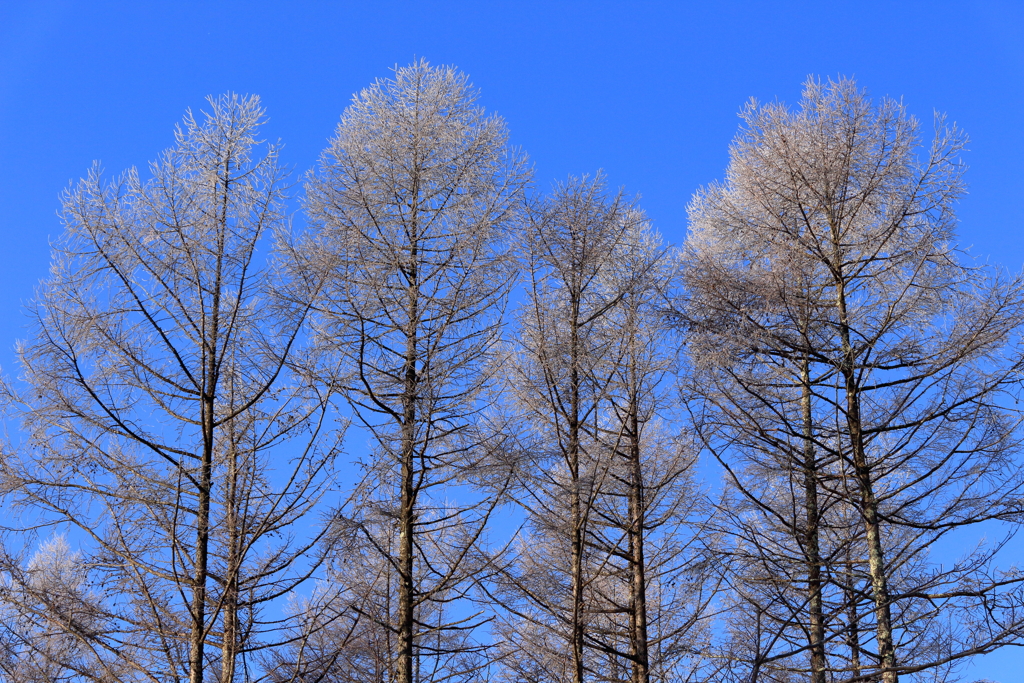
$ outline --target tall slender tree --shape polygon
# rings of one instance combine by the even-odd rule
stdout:
[[[671,537],[696,505],[687,475],[692,460],[682,446],[658,430],[658,413],[664,387],[660,381],[669,368],[657,335],[654,306],[665,270],[665,251],[643,214],[630,202],[606,192],[603,177],[572,179],[532,206],[521,252],[531,279],[511,349],[509,391],[518,412],[520,448],[529,454],[528,465],[520,466],[517,497],[528,521],[510,562],[495,578],[505,676],[518,681],[598,681],[621,670],[634,681],[649,681],[654,670],[672,678],[681,633],[692,638],[694,609],[686,590],[671,591],[685,564],[682,539]],[[664,601],[649,605],[646,600],[657,593]]]
[[[26,565],[10,543],[2,558],[6,578],[0,592],[17,630],[58,634],[73,646],[58,650],[33,637],[21,642],[16,665],[39,658],[84,680],[238,680],[259,668],[258,655],[283,639],[287,625],[272,614],[274,601],[303,583],[323,560],[319,548],[328,528],[297,532],[331,485],[338,440],[330,434],[327,395],[301,370],[299,340],[314,282],[274,283],[281,270],[261,263],[260,246],[285,225],[282,172],[273,146],[260,153],[256,136],[263,113],[257,97],[211,97],[211,112],[197,119],[190,112],[176,135],[176,145],[152,164],[149,181],[132,169],[117,183],[105,185],[97,168],[63,196],[64,237],[59,241],[52,271],[33,305],[33,336],[19,348],[23,382],[4,384],[9,410],[20,420],[25,440],[11,444],[0,465],[0,490],[10,511],[8,527],[26,547],[37,529],[61,531],[80,550],[39,555]],[[53,600],[53,576],[74,576],[60,600]],[[307,291],[306,305],[275,294],[284,287]]]
[[[509,237],[529,174],[523,156],[508,147],[506,128],[500,117],[485,115],[465,75],[449,67],[432,67],[423,61],[396,70],[393,79],[378,81],[355,97],[306,186],[306,206],[317,234],[304,248],[308,261],[329,275],[329,285],[318,309],[319,340],[344,358],[353,378],[342,386],[357,419],[370,434],[371,453],[365,464],[368,473],[352,502],[341,513],[342,524],[359,529],[374,552],[385,560],[390,580],[379,589],[394,597],[392,610],[378,618],[394,639],[387,677],[400,683],[471,676],[472,671],[459,671],[459,653],[448,650],[446,633],[469,630],[473,620],[464,614],[433,622],[443,605],[455,606],[472,584],[474,552],[497,497],[473,494],[465,485],[473,480],[490,435],[477,428],[489,375],[484,371],[497,343],[504,303],[515,274],[508,252]]]
[[[822,483],[836,472],[835,431],[829,428],[829,405],[817,395],[823,390],[805,354],[765,337],[798,337],[809,328],[809,310],[803,301],[810,291],[785,263],[766,266],[764,272],[738,274],[732,298],[757,302],[757,324],[745,325],[729,312],[700,309],[706,317],[692,321],[689,344],[693,361],[687,381],[694,430],[707,449],[721,462],[727,475],[719,528],[729,539],[735,621],[729,656],[751,670],[751,677],[796,671],[817,683],[826,681],[825,650],[833,650],[834,607],[828,607],[828,571],[850,530],[837,522],[836,510],[843,500]],[[748,245],[739,240],[732,246],[741,253]]]
[[[630,683],[648,683],[653,680],[689,680],[708,663],[701,659],[706,643],[706,611],[716,590],[707,552],[716,545],[706,526],[707,501],[693,480],[697,450],[679,428],[682,422],[672,376],[674,365],[670,331],[663,320],[663,301],[672,285],[671,253],[641,214],[626,220],[634,225],[623,249],[616,254],[618,275],[605,280],[627,285],[618,304],[608,314],[607,324],[618,332],[608,353],[611,377],[595,436],[609,452],[607,484],[594,502],[592,548],[604,556],[605,580],[595,587],[595,608],[602,616],[585,639],[608,663],[594,668],[612,671],[620,660],[629,672]]]
[[[638,217],[619,196],[605,196],[603,179],[572,179],[532,207],[523,253],[531,280],[527,302],[521,309],[517,334],[522,348],[517,355],[513,390],[538,440],[528,447],[540,456],[522,489],[533,532],[518,554],[517,567],[501,581],[505,600],[524,603],[516,612],[523,626],[511,626],[507,635],[523,654],[512,674],[532,680],[584,681],[586,676],[585,636],[588,626],[588,590],[596,577],[588,548],[589,521],[595,500],[605,481],[610,461],[589,424],[597,425],[613,374],[607,356],[614,347],[614,330],[606,323],[611,310],[620,303],[624,291],[609,280]],[[512,637],[511,631],[520,631],[521,638]]]
[[[820,680],[825,667],[838,679],[897,681],[901,674],[949,668],[959,660],[1019,639],[1021,588],[1016,572],[998,567],[998,544],[983,545],[950,564],[934,564],[928,553],[949,531],[1019,515],[1023,478],[1012,462],[1019,449],[1018,417],[1009,400],[1018,382],[1020,355],[1016,344],[1024,316],[1021,282],[966,263],[954,246],[954,203],[962,191],[961,132],[941,125],[929,150],[921,157],[918,124],[899,103],[886,99],[876,106],[851,81],[807,82],[799,109],[753,103],[742,112],[745,125],[733,143],[727,181],[700,192],[691,207],[692,233],[688,243],[687,295],[680,314],[689,331],[691,359],[724,380],[712,386],[713,400],[704,404],[723,428],[718,435],[739,441],[742,449],[724,454],[727,463],[754,441],[758,462],[789,460],[774,474],[764,471],[777,492],[803,478],[806,484],[781,497],[746,496],[768,516],[785,523],[805,568],[804,624],[812,674]],[[837,640],[823,652],[821,593],[825,581],[843,588],[849,617],[840,628],[851,650],[841,651]],[[861,531],[827,556],[820,523],[827,518],[820,493],[839,519],[855,520]],[[795,516],[778,508],[780,502],[806,511]],[[817,551],[808,534],[819,521]],[[777,379],[749,383],[759,373]],[[971,623],[969,632],[955,628],[954,623]]]

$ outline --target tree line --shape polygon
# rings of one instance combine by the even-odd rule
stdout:
[[[931,141],[897,100],[874,102],[851,80],[807,81],[799,105],[749,103],[742,111],[725,178],[698,191],[689,203],[689,234],[681,247],[667,246],[633,197],[609,188],[602,174],[572,177],[540,193],[525,155],[510,145],[504,120],[483,110],[465,74],[420,61],[357,93],[298,194],[306,228],[291,227],[289,174],[258,134],[264,114],[257,97],[221,96],[176,128],[174,145],[148,167],[108,181],[97,166],[64,193],[52,268],[30,307],[30,338],[18,345],[19,375],[0,384],[8,427],[0,460],[0,671],[9,682],[88,681],[335,683],[604,682],[839,683],[955,680],[971,657],[1024,643],[1024,575],[1008,557],[1024,507],[1020,412],[1024,279],[971,260],[956,242],[955,204],[963,192],[963,132],[939,119]]]

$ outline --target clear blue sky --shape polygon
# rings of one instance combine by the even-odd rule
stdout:
[[[739,109],[747,99],[796,101],[806,76],[852,75],[875,96],[899,96],[929,128],[933,111],[945,112],[970,134],[969,193],[960,206],[962,241],[975,255],[1017,271],[1024,262],[1021,209],[1024,191],[1024,0],[960,2],[557,2],[481,0],[460,2],[156,1],[135,2],[3,0],[0,13],[0,366],[13,371],[13,339],[24,335],[21,308],[48,269],[49,239],[59,234],[58,193],[99,159],[111,174],[147,162],[172,143],[172,129],[187,108],[201,109],[205,95],[230,91],[260,94],[270,116],[265,136],[286,143],[283,159],[300,173],[312,164],[354,92],[417,57],[461,67],[482,91],[482,105],[505,116],[514,141],[535,160],[538,183],[604,168],[611,183],[643,196],[643,205],[667,239],[679,243],[686,234],[685,207],[695,189],[722,176]],[[968,670],[968,680],[986,677],[1008,683],[1023,679],[1024,651],[1002,651]]]

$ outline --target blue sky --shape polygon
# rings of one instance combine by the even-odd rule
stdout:
[[[611,183],[642,196],[642,204],[667,239],[678,244],[686,234],[685,205],[697,188],[722,176],[739,109],[748,99],[797,101],[806,76],[852,76],[874,96],[899,96],[929,131],[934,110],[947,113],[972,139],[967,156],[969,192],[960,205],[962,243],[980,258],[1017,272],[1024,263],[1021,209],[1024,187],[1024,2],[614,2],[503,1],[453,2],[259,2],[136,2],[5,0],[0,11],[0,366],[13,371],[13,342],[24,333],[22,307],[48,269],[50,239],[59,235],[58,194],[99,159],[110,174],[147,162],[172,143],[172,129],[187,108],[201,109],[205,95],[231,91],[261,95],[270,117],[264,135],[285,142],[283,160],[301,173],[312,164],[354,92],[418,57],[463,68],[482,91],[482,105],[506,117],[513,140],[533,158],[541,188],[564,176],[605,170]],[[1003,651],[969,669],[967,677],[1017,681],[1024,652]]]

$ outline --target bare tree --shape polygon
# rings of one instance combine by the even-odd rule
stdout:
[[[527,447],[539,457],[522,489],[523,503],[530,515],[531,535],[518,550],[515,569],[501,580],[502,600],[520,619],[504,631],[505,639],[522,653],[512,674],[527,680],[583,681],[588,587],[596,578],[587,543],[589,517],[609,465],[607,449],[602,448],[587,423],[596,424],[613,375],[607,357],[615,333],[606,323],[609,312],[619,303],[623,292],[608,282],[636,217],[619,197],[606,197],[602,178],[572,179],[532,208],[523,251],[531,279],[527,302],[520,311],[517,335],[521,349],[515,356],[513,390],[525,416],[524,429],[532,428],[538,439]]]
[[[821,483],[836,473],[835,431],[828,429],[830,406],[815,393],[821,391],[806,355],[762,340],[770,334],[784,338],[809,328],[808,307],[800,303],[809,291],[785,264],[767,266],[764,272],[738,274],[734,286],[758,306],[757,327],[738,325],[733,317],[692,306],[707,317],[693,320],[688,341],[693,363],[687,380],[693,427],[704,445],[722,464],[727,476],[717,528],[729,539],[732,608],[728,657],[755,678],[787,680],[792,674],[819,683],[826,681],[826,650],[834,650],[836,609],[829,605],[829,569],[847,548],[851,528],[837,513],[843,499]],[[747,243],[738,241],[734,247],[742,253]],[[693,287],[689,290],[696,298],[702,295]]]
[[[522,156],[508,148],[506,128],[499,116],[485,116],[465,75],[449,67],[433,68],[423,61],[395,71],[394,79],[379,81],[355,97],[307,184],[306,205],[318,234],[304,248],[307,261],[332,278],[318,311],[319,339],[342,356],[353,377],[343,387],[357,419],[370,434],[371,454],[363,463],[368,473],[338,523],[362,529],[365,541],[389,565],[391,580],[380,589],[395,598],[383,624],[396,638],[387,667],[389,679],[404,683],[465,678],[473,673],[445,663],[458,654],[450,650],[446,633],[471,631],[476,621],[469,613],[431,622],[445,603],[456,609],[472,582],[473,555],[498,497],[475,494],[471,489],[488,436],[477,429],[489,376],[484,371],[498,337],[501,315],[515,273],[508,253],[508,238],[529,172]]]
[[[648,683],[652,680],[689,681],[706,663],[703,659],[707,635],[706,613],[713,595],[715,571],[709,565],[709,550],[717,545],[707,532],[707,501],[692,480],[697,451],[684,435],[665,432],[680,429],[681,421],[671,375],[674,369],[670,330],[664,324],[662,302],[672,284],[668,252],[641,214],[626,220],[635,224],[620,252],[614,254],[619,283],[627,285],[618,304],[608,312],[607,323],[618,331],[607,354],[612,374],[596,435],[610,453],[605,486],[594,502],[591,545],[604,557],[605,580],[595,585],[595,607],[602,617],[586,636],[589,645],[609,659],[604,667],[610,680],[620,680],[611,673],[618,659],[626,663],[631,683]]]
[[[51,590],[39,588],[39,571],[20,562],[16,552],[4,553],[3,600],[34,628],[68,640],[67,657],[26,644],[29,650],[87,680],[184,680],[200,683],[211,674],[223,681],[252,678],[259,670],[257,655],[286,636],[274,603],[308,579],[324,559],[318,549],[329,528],[309,518],[332,483],[338,438],[331,432],[327,396],[301,369],[298,341],[308,305],[275,295],[278,288],[313,297],[315,282],[281,282],[278,277],[285,269],[261,265],[259,250],[273,230],[284,230],[283,179],[274,147],[254,156],[262,110],[256,97],[211,97],[211,112],[197,120],[189,112],[172,148],[151,165],[152,178],[145,181],[132,169],[117,183],[105,185],[97,168],[63,197],[64,232],[51,273],[35,303],[33,337],[20,347],[24,391],[12,382],[5,385],[9,408],[20,420],[26,438],[3,459],[0,486],[21,543],[31,545],[35,530],[62,529],[79,549],[67,598],[78,605],[72,610],[50,600]]]
[[[803,608],[792,627],[804,630],[812,674],[818,681],[830,669],[834,679],[897,681],[900,674],[953,667],[960,659],[1020,640],[1021,579],[1016,569],[997,565],[999,544],[984,544],[948,565],[934,563],[928,552],[949,532],[992,520],[1019,519],[1022,479],[1013,459],[1019,448],[1018,417],[1008,401],[1018,382],[1020,356],[1015,345],[1024,314],[1020,281],[964,264],[955,250],[953,205],[962,190],[961,133],[941,125],[928,153],[920,159],[918,125],[897,102],[886,99],[876,106],[850,81],[808,82],[799,109],[753,103],[742,112],[745,126],[733,143],[727,181],[702,191],[691,205],[692,233],[688,241],[687,294],[679,316],[688,329],[690,357],[710,386],[706,403],[724,464],[754,455],[765,487],[747,490],[744,497],[797,544],[776,552],[763,541],[757,551],[770,555],[791,551],[803,570]],[[860,529],[826,543],[823,523],[840,530],[852,520]],[[829,584],[836,587],[834,608],[826,609],[820,596]],[[742,490],[745,476],[733,470],[733,483]]]
[[[696,505],[687,476],[693,461],[681,444],[658,432],[658,413],[664,387],[660,384],[669,367],[658,339],[653,301],[661,290],[665,253],[642,213],[620,197],[606,194],[601,176],[570,180],[530,209],[530,230],[524,234],[523,257],[531,279],[507,366],[513,369],[509,390],[519,411],[520,448],[531,455],[529,464],[521,467],[517,499],[527,513],[527,529],[495,583],[505,675],[517,680],[572,681],[601,680],[622,668],[632,680],[649,681],[653,670],[672,669],[680,634],[695,637],[693,595],[674,584],[685,566],[684,539],[673,536]],[[658,594],[665,600],[649,609],[647,597]],[[669,654],[652,661],[651,646]]]

